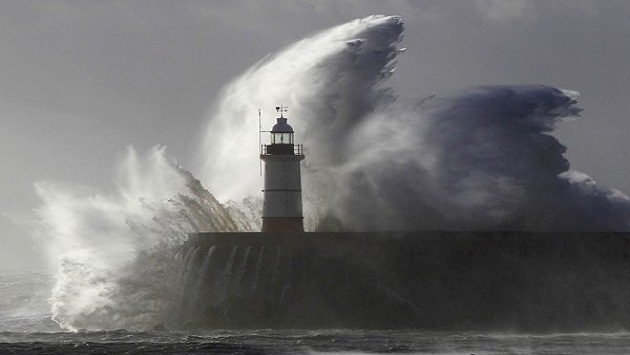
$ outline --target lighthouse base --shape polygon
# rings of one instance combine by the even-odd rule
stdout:
[[[262,232],[304,232],[303,221],[303,217],[263,217],[262,219],[263,223],[262,228]]]

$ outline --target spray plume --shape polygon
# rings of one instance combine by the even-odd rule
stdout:
[[[291,109],[289,117],[296,131],[296,139],[304,143],[307,157],[304,166],[305,213],[311,230],[526,230],[543,231],[566,230],[628,230],[630,202],[621,192],[596,186],[593,181],[571,170],[563,154],[567,149],[549,134],[559,121],[578,116],[580,109],[575,106],[578,93],[540,85],[522,86],[490,86],[470,90],[447,97],[432,97],[408,106],[395,102],[395,92],[382,84],[393,72],[403,29],[401,18],[393,16],[373,16],[342,25],[303,40],[260,62],[226,88],[208,124],[203,152],[205,157],[203,178],[220,199],[259,196],[260,182],[254,172],[258,168],[255,112],[257,108],[275,107],[278,103],[288,104]]]
[[[147,327],[165,322],[178,296],[176,292],[181,258],[178,251],[189,232],[251,230],[242,215],[232,213],[222,205],[190,174],[165,156],[163,148],[156,147],[140,158],[132,148],[121,165],[119,185],[116,193],[109,195],[94,193],[82,194],[48,183],[37,183],[37,192],[45,203],[37,211],[44,223],[42,227],[53,263],[60,265],[50,300],[54,320],[65,329],[117,329],[121,328],[143,330]]]
[[[346,136],[372,108],[388,100],[387,90],[375,90],[375,86],[393,72],[394,59],[400,51],[396,47],[403,29],[400,17],[373,16],[341,25],[298,42],[277,54],[269,56],[255,65],[225,88],[210,117],[200,160],[204,168],[201,178],[220,200],[229,199],[239,200],[246,197],[259,195],[261,183],[259,177],[254,172],[258,170],[257,123],[256,111],[260,108],[264,110],[281,104],[289,107],[290,124],[296,129],[297,138],[308,148],[309,160],[306,164],[314,168],[334,166],[347,160],[343,155]],[[271,127],[273,114],[263,110],[263,128]],[[233,182],[238,176],[238,183]]]

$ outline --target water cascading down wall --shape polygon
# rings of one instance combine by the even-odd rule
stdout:
[[[630,233],[537,233],[515,232],[418,232],[376,233],[202,233],[192,235],[185,247],[185,264],[180,325],[189,328],[237,329],[242,328],[289,328],[304,329],[321,328],[471,330],[487,329],[537,332],[618,330],[630,326]]]

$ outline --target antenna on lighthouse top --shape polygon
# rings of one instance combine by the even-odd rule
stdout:
[[[280,112],[281,116],[279,117],[284,118],[283,113],[288,111],[288,107],[287,106],[279,105],[281,106],[277,106],[276,109],[277,112]]]
[[[261,136],[262,132],[261,117],[261,111],[262,110],[258,109],[258,121],[259,125],[258,130],[258,140],[259,150],[263,151],[262,150],[262,143]],[[260,175],[262,178],[262,161],[259,161],[259,169]]]

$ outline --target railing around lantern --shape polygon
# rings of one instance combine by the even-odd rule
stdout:
[[[295,156],[303,155],[303,144],[273,144],[271,145],[261,145],[260,155],[297,155]]]

